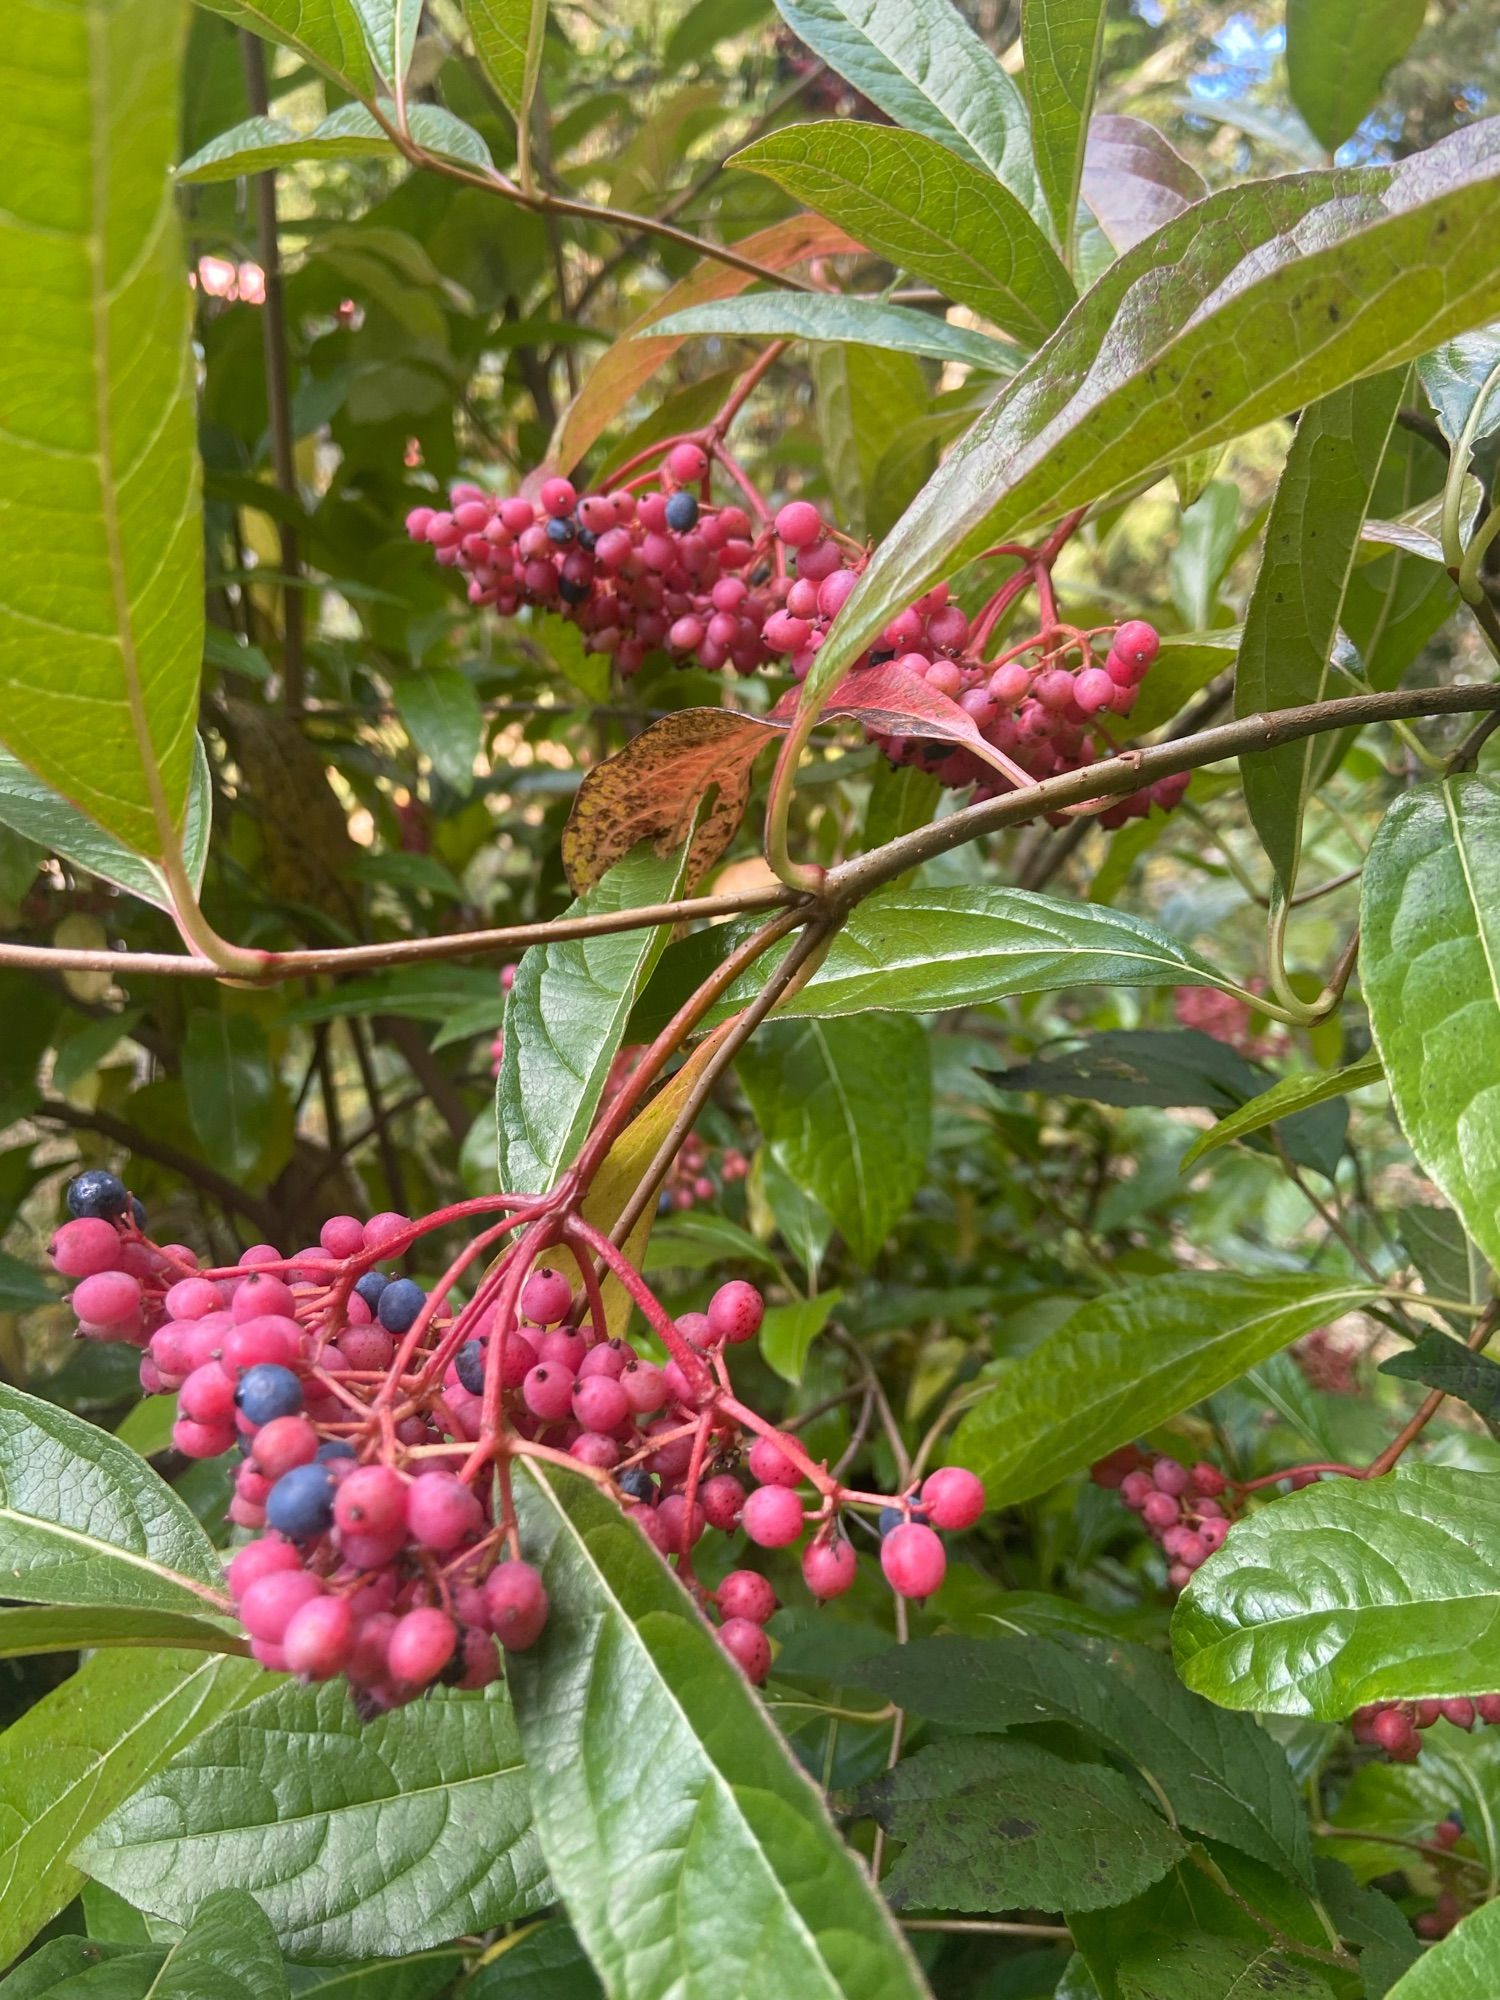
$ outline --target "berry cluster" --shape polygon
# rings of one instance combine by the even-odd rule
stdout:
[[[1355,1741],[1380,1748],[1391,1761],[1408,1763],[1416,1761],[1421,1750],[1420,1733],[1442,1719],[1468,1732],[1478,1722],[1489,1724],[1500,1723],[1500,1693],[1472,1697],[1375,1702],[1357,1709],[1350,1722]]]
[[[432,547],[439,562],[468,573],[470,602],[512,617],[525,606],[556,610],[581,627],[588,649],[610,655],[621,674],[633,675],[654,650],[713,671],[729,666],[743,675],[776,663],[801,681],[868,561],[868,551],[832,530],[812,502],[793,499],[772,516],[751,487],[745,494],[755,510],[710,501],[710,454],[694,440],[667,445],[659,466],[628,484],[580,498],[571,480],[543,480],[536,498],[500,498],[471,483],[454,485],[447,509],[417,507],[405,519],[408,534]],[[1144,620],[1087,632],[1056,621],[1049,575],[1030,567],[1008,581],[972,621],[942,583],[893,618],[858,666],[885,662],[956,704],[989,745],[1032,781],[1084,768],[1114,748],[1097,727],[1102,715],[1127,716],[1161,642]],[[925,764],[945,784],[987,797],[1009,787],[984,758],[946,742],[870,732],[894,762]],[[1044,592],[1044,630],[987,658],[990,634],[1033,575]],[[1189,781],[1183,774],[1158,780],[1099,815],[1105,827],[1178,803]],[[1101,661],[1094,641],[1110,638]]]
[[[1218,1467],[1203,1461],[1189,1467],[1166,1455],[1149,1459],[1132,1446],[1093,1467],[1094,1483],[1118,1490],[1125,1505],[1139,1515],[1151,1538],[1161,1546],[1169,1562],[1168,1582],[1175,1591],[1185,1587],[1194,1571],[1224,1544],[1231,1524],[1225,1497],[1230,1483]]]
[[[1435,1941],[1444,1937],[1459,1923],[1467,1912],[1464,1903],[1453,1886],[1444,1885],[1440,1890],[1433,1908],[1418,1915],[1414,1920],[1414,1931],[1424,1940]],[[1452,1852],[1467,1831],[1462,1816],[1456,1811],[1450,1813],[1433,1828],[1427,1844],[1445,1856]],[[1452,1863],[1438,1860],[1436,1864],[1440,1880],[1457,1874]]]
[[[178,1394],[174,1445],[192,1458],[241,1450],[230,1516],[239,1527],[267,1531],[233,1556],[228,1582],[258,1661],[317,1681],[344,1674],[371,1713],[411,1699],[439,1679],[472,1689],[499,1674],[499,1652],[533,1645],[547,1621],[544,1580],[521,1555],[507,1462],[525,1455],[567,1463],[611,1493],[719,1621],[719,1639],[753,1681],[764,1680],[772,1655],[763,1627],[777,1603],[771,1584],[755,1570],[733,1570],[713,1592],[695,1581],[691,1553],[709,1527],[772,1551],[804,1541],[801,1572],[813,1597],[826,1601],[851,1587],[857,1564],[842,1521],[845,1507],[884,1509],[881,1569],[900,1596],[925,1598],[942,1582],[947,1560],[940,1533],[971,1528],[984,1509],[983,1485],[965,1469],[941,1468],[901,1497],[854,1492],[733,1395],[725,1353],[757,1336],[765,1310],[760,1293],[742,1280],[720,1286],[705,1312],[671,1318],[598,1232],[573,1224],[583,1288],[534,1257],[561,1225],[545,1219],[500,1255],[465,1305],[449,1305],[448,1288],[467,1262],[519,1225],[508,1215],[482,1232],[432,1292],[385,1268],[427,1230],[475,1213],[542,1210],[547,1198],[486,1197],[415,1223],[395,1214],[332,1217],[314,1245],[288,1256],[259,1245],[228,1269],[202,1270],[189,1250],[149,1243],[123,1182],[95,1172],[72,1183],[69,1220],[50,1245],[55,1266],[73,1279],[82,1332],[142,1345],[142,1387]],[[669,1351],[661,1363],[611,1335],[589,1249],[604,1254]]]

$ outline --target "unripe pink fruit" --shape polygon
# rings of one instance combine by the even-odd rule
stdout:
[[[665,1379],[662,1369],[652,1362],[636,1361],[627,1365],[619,1378],[631,1408],[636,1414],[648,1414],[661,1408],[666,1399]]]
[[[577,1378],[572,1391],[571,1403],[572,1413],[585,1430],[597,1433],[611,1433],[627,1421],[631,1414],[631,1407],[626,1393],[620,1382],[607,1375],[596,1374],[591,1376]]]
[[[562,477],[553,477],[543,482],[538,495],[543,509],[551,516],[560,518],[572,513],[577,503],[576,490],[570,480]]]
[[[685,441],[674,446],[667,455],[665,465],[672,478],[680,484],[689,485],[701,479],[708,469],[708,458],[700,445]]]
[[[564,1319],[571,1303],[573,1287],[562,1273],[547,1267],[537,1267],[528,1277],[521,1290],[521,1309],[527,1319],[539,1325],[551,1325]]]
[[[1130,620],[1121,625],[1115,633],[1111,647],[1112,653],[1130,664],[1138,677],[1144,674],[1160,651],[1160,637],[1151,625],[1141,620]]]
[[[241,1322],[225,1332],[222,1342],[223,1366],[233,1375],[263,1362],[292,1367],[300,1356],[302,1331],[292,1318],[279,1316],[260,1316]]]
[[[400,1617],[390,1635],[387,1651],[388,1671],[394,1680],[416,1686],[425,1686],[435,1679],[451,1658],[457,1644],[457,1628],[447,1614],[433,1607],[420,1607]]]
[[[610,1340],[588,1350],[577,1371],[581,1379],[602,1375],[619,1380],[628,1364],[635,1359],[633,1352],[622,1341]]]
[[[671,1494],[661,1500],[656,1510],[657,1516],[662,1526],[666,1547],[675,1553],[694,1546],[701,1538],[707,1524],[705,1512],[701,1504],[695,1502],[689,1516],[685,1494]]]
[[[752,1340],[759,1331],[764,1315],[764,1302],[756,1287],[737,1279],[722,1286],[712,1295],[707,1312],[708,1333],[711,1340],[728,1344],[740,1344]]]
[[[310,1681],[326,1681],[338,1674],[347,1663],[353,1643],[355,1620],[347,1600],[324,1595],[301,1606],[288,1622],[282,1644],[288,1670]]]
[[[234,1427],[230,1424],[204,1424],[180,1415],[172,1426],[173,1447],[192,1459],[207,1459],[217,1457],[231,1449],[235,1441]]]
[[[226,1577],[231,1595],[238,1601],[255,1581],[270,1574],[300,1570],[302,1560],[297,1550],[289,1543],[274,1539],[265,1539],[248,1543],[237,1552],[227,1566]]]
[[[812,1542],[803,1553],[802,1566],[804,1579],[811,1593],[820,1600],[826,1601],[842,1594],[853,1585],[857,1572],[857,1559],[852,1543],[841,1534],[835,1539]]]
[[[918,1523],[906,1522],[891,1530],[881,1543],[881,1562],[883,1571],[892,1588],[904,1598],[922,1599],[931,1595],[940,1587],[946,1572],[946,1555],[940,1539],[930,1528]]]
[[[983,1515],[985,1504],[984,1484],[974,1473],[962,1467],[944,1467],[928,1476],[922,1486],[920,1496],[921,1504],[932,1527],[946,1531],[961,1531],[972,1527]]]
[[[1074,689],[1074,699],[1079,709],[1086,715],[1092,715],[1111,705],[1117,693],[1116,685],[1105,669],[1091,666],[1084,669],[1077,676]]]
[[[1149,1527],[1161,1529],[1169,1528],[1180,1520],[1180,1507],[1178,1501],[1168,1494],[1153,1490],[1144,1501],[1141,1510],[1142,1518]]]
[[[501,1563],[491,1571],[484,1587],[491,1628],[507,1651],[523,1651],[533,1645],[545,1627],[549,1608],[547,1594],[540,1575],[532,1565],[523,1561],[512,1560]]]
[[[114,1327],[133,1319],[140,1308],[142,1295],[139,1281],[124,1271],[109,1269],[82,1279],[72,1294],[72,1306],[79,1320],[98,1327]]]
[[[480,1532],[484,1519],[482,1506],[475,1494],[452,1473],[438,1471],[424,1474],[413,1481],[407,1493],[407,1515],[408,1531],[413,1540],[440,1553],[449,1552]]]
[[[753,1477],[760,1485],[793,1488],[801,1484],[802,1474],[797,1466],[773,1439],[758,1437],[748,1453],[748,1466]]]
[[[343,1259],[358,1255],[365,1247],[365,1233],[363,1224],[356,1218],[348,1215],[336,1215],[323,1224],[319,1233],[320,1246],[332,1257]]]
[[[1213,1553],[1223,1546],[1229,1531],[1229,1523],[1221,1518],[1210,1518],[1202,1520],[1198,1529],[1198,1536],[1208,1553]]]
[[[786,546],[799,550],[809,549],[823,535],[823,522],[816,507],[805,501],[792,501],[783,506],[775,517],[775,533]]]
[[[1156,1460],[1151,1468],[1152,1478],[1159,1491],[1179,1498],[1188,1491],[1192,1481],[1188,1469],[1172,1458],[1162,1457]]]
[[[745,1500],[744,1488],[732,1474],[717,1474],[707,1480],[700,1489],[699,1500],[708,1523],[715,1528],[727,1532],[733,1528],[740,1516]]]
[[[266,1479],[273,1481],[298,1465],[309,1463],[316,1457],[320,1442],[316,1427],[304,1416],[294,1415],[275,1419],[258,1430],[251,1448],[251,1459]]]
[[[323,1587],[317,1578],[300,1568],[295,1570],[279,1570],[260,1576],[246,1588],[240,1602],[241,1621],[251,1637],[280,1645],[292,1615],[304,1605],[323,1594]]]
[[[48,1246],[48,1253],[56,1269],[65,1277],[83,1279],[116,1270],[119,1266],[121,1240],[111,1222],[95,1217],[83,1217],[65,1223],[56,1232]]]
[[[575,1378],[570,1371],[552,1364],[540,1363],[527,1374],[522,1389],[522,1396],[527,1408],[545,1422],[559,1422],[565,1420],[571,1412]]]
[[[766,1485],[758,1488],[747,1497],[741,1516],[743,1528],[750,1540],[761,1546],[771,1548],[787,1546],[797,1540],[803,1529],[803,1507],[796,1494],[783,1485]]]
[[[741,1569],[727,1573],[714,1594],[715,1602],[726,1621],[739,1619],[762,1625],[772,1616],[777,1606],[775,1593],[770,1581],[757,1572]]]
[[[770,1643],[760,1626],[744,1618],[730,1618],[720,1627],[717,1636],[720,1644],[741,1669],[753,1685],[761,1685],[768,1676],[772,1662]]]
[[[404,1537],[407,1522],[408,1494],[407,1482],[392,1468],[384,1465],[370,1465],[357,1468],[346,1477],[334,1496],[334,1516],[336,1525],[343,1533],[369,1537]]]
[[[262,1316],[291,1318],[295,1310],[295,1298],[290,1288],[280,1276],[261,1271],[254,1271],[236,1286],[230,1309],[231,1316],[236,1323],[244,1323]]]
[[[545,1333],[538,1339],[533,1338],[537,1361],[548,1366],[560,1367],[573,1375],[580,1370],[589,1350],[584,1336],[574,1329],[560,1327]]]

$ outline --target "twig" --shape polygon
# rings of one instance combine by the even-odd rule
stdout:
[[[899,1919],[903,1930],[919,1933],[941,1933],[1008,1936],[1070,1940],[1072,1935],[1067,1926],[997,1920],[924,1918],[920,1919]]]
[[[405,1189],[399,1154],[390,1129],[389,1116],[383,1103],[372,1055],[362,1022],[352,1014],[346,1021],[360,1074],[392,1209],[400,1213],[406,1213]]]
[[[1418,1410],[1386,1448],[1371,1461],[1365,1472],[1365,1477],[1379,1477],[1390,1471],[1429,1422],[1445,1399],[1445,1391],[1433,1390],[1423,1401]],[[1478,1352],[1486,1345],[1500,1317],[1500,1299],[1491,1303],[1467,1335],[1465,1344],[1471,1351]]]
[[[225,1206],[247,1218],[266,1238],[274,1240],[279,1227],[277,1213],[271,1204],[252,1195],[212,1167],[168,1143],[140,1132],[137,1128],[103,1110],[82,1111],[62,1100],[47,1099],[32,1115],[36,1119],[73,1129],[93,1132],[183,1177],[197,1190],[211,1195]]]

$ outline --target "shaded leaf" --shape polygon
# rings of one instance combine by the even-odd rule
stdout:
[[[1432,403],[1445,437],[1455,446],[1473,414],[1475,404],[1483,393],[1485,404],[1472,432],[1475,443],[1489,437],[1500,424],[1500,379],[1493,379],[1500,368],[1500,326],[1490,326],[1443,343],[1417,362],[1418,374]]]
[[[256,1900],[242,1889],[232,1888],[212,1894],[198,1904],[184,1936],[170,1948],[150,1989],[150,2000],[288,2000],[287,1976],[276,1934]]]
[[[1292,100],[1319,141],[1331,153],[1350,138],[1375,104],[1388,71],[1402,58],[1422,26],[1426,0],[1288,0],[1286,15],[1286,55],[1288,83]]]
[[[177,180],[189,184],[212,184],[263,171],[274,171],[308,160],[334,160],[393,156],[393,141],[366,105],[355,103],[342,105],[309,131],[303,132],[278,117],[252,117],[213,138],[177,169]],[[493,167],[489,148],[479,133],[442,106],[416,102],[408,107],[408,126],[411,137],[430,152],[476,167]],[[380,108],[389,121],[396,121],[396,108],[389,99],[379,99]]]
[[[1199,172],[1178,154],[1157,128],[1135,117],[1100,113],[1089,124],[1082,185],[1083,195],[1116,252],[1124,252],[1161,228],[1209,192]]]
[[[471,679],[456,668],[438,668],[395,678],[392,691],[397,710],[415,746],[429,759],[441,779],[461,796],[467,796],[475,782],[474,764],[484,741],[485,715]]]
[[[324,1968],[293,1966],[288,1968],[292,1993],[300,2000],[445,2000],[462,1972],[467,1954],[459,1945],[447,1948]]]
[[[1025,0],[1020,13],[1024,65],[1023,80],[1030,112],[1037,173],[1045,192],[1058,241],[1068,247],[1070,264],[1094,99],[1098,81],[1107,14],[1106,0]]]
[[[165,877],[157,866],[118,841],[45,784],[8,753],[0,749],[0,821],[56,855],[170,913],[172,904]],[[196,890],[201,886],[207,858],[211,821],[210,773],[201,740],[195,736],[186,820],[183,830],[184,863]]]
[[[73,1935],[54,1938],[42,1945],[0,1982],[0,2000],[148,2000],[151,1984],[164,1956],[163,1952]]]
[[[748,297],[691,307],[652,324],[645,338],[715,335],[858,343],[950,361],[963,362],[995,373],[1012,374],[1018,360],[1013,348],[914,308],[834,295],[758,294]]]
[[[795,1386],[801,1381],[811,1345],[824,1328],[843,1294],[836,1289],[810,1297],[768,1307],[758,1339],[761,1353],[767,1365],[785,1381]]]
[[[1468,1348],[1464,1343],[1434,1330],[1422,1334],[1412,1349],[1399,1351],[1380,1363],[1379,1372],[1400,1379],[1417,1382],[1465,1402],[1489,1422],[1500,1420],[1500,1364]]]
[[[1338,1070],[1289,1075],[1255,1096],[1195,1140],[1180,1162],[1184,1172],[1204,1155],[1233,1140],[1246,1138],[1281,1120],[1288,1122],[1287,1144],[1291,1150],[1290,1130],[1300,1115],[1312,1108],[1384,1080],[1379,1058],[1371,1056]]]
[[[201,1009],[192,1012],[182,1047],[182,1074],[189,1111],[205,1157],[219,1162],[228,1173],[244,1177],[254,1165],[266,1141],[274,1106],[275,1082],[265,1035],[258,1021],[250,1015]]]

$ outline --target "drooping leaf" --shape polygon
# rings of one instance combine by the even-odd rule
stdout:
[[[203,1009],[193,1011],[182,1047],[182,1073],[191,1117],[206,1158],[219,1162],[228,1173],[243,1176],[255,1165],[267,1137],[274,1103],[275,1081],[264,1031],[251,1015]]]
[[[1062,1478],[1203,1399],[1302,1334],[1355,1307],[1369,1296],[1369,1288],[1305,1275],[1250,1276],[1231,1272],[1179,1271],[1139,1282],[1086,1303],[1026,1355],[997,1364],[994,1388],[965,1415],[953,1440],[953,1457],[984,1477],[992,1505],[1010,1504],[1042,1492]]]
[[[157,865],[133,852],[46,785],[9,753],[0,749],[0,821],[60,857],[170,913],[172,904],[165,878]],[[195,737],[186,820],[183,831],[184,864],[196,890],[201,886],[207,858],[211,819],[210,773],[201,740]]]
[[[0,1962],[6,1962],[77,1893],[83,1876],[70,1858],[74,1847],[123,1800],[136,1791],[183,1746],[263,1686],[263,1670],[247,1661],[168,1652],[95,1653],[80,1671],[41,1699],[0,1737]]]
[[[1404,55],[1423,24],[1425,0],[1288,0],[1286,15],[1286,52],[1288,83],[1292,100],[1319,141],[1331,153],[1351,137],[1376,101],[1387,73]]]
[[[1489,1638],[1500,1603],[1500,1504],[1486,1475],[1456,1468],[1406,1465],[1379,1479],[1327,1481],[1276,1502],[1232,1528],[1225,1550],[1196,1573],[1173,1618],[1173,1636],[1179,1670],[1187,1684],[1223,1705],[1336,1720],[1377,1699],[1490,1693],[1494,1667]]]
[[[1458,1217],[1449,1209],[1417,1204],[1402,1208],[1396,1218],[1397,1235],[1421,1278],[1425,1290],[1437,1296],[1476,1303],[1486,1292],[1488,1272],[1483,1259],[1474,1251]]]
[[[983,1739],[938,1741],[919,1750],[858,1793],[856,1809],[873,1815],[906,1848],[882,1886],[894,1909],[931,1908],[982,1914],[1033,1908],[1090,1909],[1125,1901],[1155,1881],[1187,1853],[1186,1844],[1123,1776],[1099,1764],[1070,1762],[1019,1741]]]
[[[804,682],[804,700],[816,703],[896,613],[993,543],[1017,539],[1080,506],[1363,376],[1391,367],[1492,316],[1500,304],[1500,277],[1480,222],[1481,190],[1500,179],[1500,120],[1472,126],[1398,166],[1308,173],[1216,193],[1125,255],[1100,279],[1035,358],[1010,379],[874,556]]]
[[[758,1339],[760,1350],[767,1365],[784,1380],[796,1386],[802,1379],[809,1350],[839,1303],[842,1294],[836,1289],[806,1298],[768,1306]]]
[[[226,1654],[247,1652],[247,1641],[228,1627],[166,1611],[94,1605],[12,1606],[0,1609],[0,1659],[39,1653],[122,1647],[168,1647]]]
[[[255,1898],[239,1888],[228,1888],[209,1895],[199,1901],[184,1936],[170,1947],[150,1989],[150,2000],[289,2000],[287,1974],[276,1932]]]
[[[1117,114],[1097,114],[1089,125],[1082,180],[1082,194],[1116,252],[1124,252],[1177,217],[1186,208],[1209,192],[1199,172],[1181,157],[1157,129],[1139,118]]]
[[[1363,877],[1361,967],[1371,1026],[1399,1118],[1414,1151],[1492,1265],[1500,1258],[1500,943],[1496,914],[1500,880],[1500,781],[1471,774],[1416,788],[1396,798],[1375,837]]]
[[[394,142],[366,105],[355,103],[342,105],[306,133],[277,117],[253,117],[220,134],[199,149],[177,170],[177,180],[189,184],[212,184],[263,171],[273,171],[308,160],[336,160],[392,156]],[[414,102],[407,111],[410,136],[430,152],[474,166],[487,167],[493,165],[488,147],[479,133],[444,107]],[[379,106],[388,120],[395,121],[395,105],[383,98]]]
[[[1217,1707],[1185,1689],[1165,1657],[1142,1646],[1080,1633],[1055,1632],[1042,1636],[974,1640],[949,1636],[922,1638],[858,1664],[858,1679],[912,1713],[950,1728],[983,1733],[1033,1723],[1064,1721],[1110,1752],[1149,1772],[1179,1824],[1232,1846],[1310,1887],[1313,1869],[1306,1817],[1289,1764],[1274,1740],[1254,1722]]]
[[[1500,336],[1500,326],[1489,326],[1445,342],[1417,362],[1418,373],[1449,444],[1456,446],[1482,394],[1485,401],[1471,435],[1476,443],[1490,436],[1500,424]]]
[[[1500,1364],[1442,1333],[1431,1331],[1424,1333],[1411,1349],[1398,1351],[1380,1364],[1380,1373],[1426,1385],[1465,1402],[1489,1422],[1500,1420]]]
[[[901,128],[934,138],[965,159],[989,170],[1044,225],[1047,208],[1037,181],[1026,107],[1019,90],[948,0],[777,0],[779,10],[794,34]]]
[[[805,2000],[918,2000],[924,1985],[859,1864],[841,1844],[814,1789],[791,1761],[758,1702],[651,1546],[589,1483],[531,1461],[519,1481],[523,1543],[543,1572],[552,1608],[537,1647],[512,1659],[510,1672],[538,1833],[560,1895],[607,1989],[642,2000],[711,2000],[756,1983]],[[607,1709],[591,1693],[606,1684],[613,1693]]]
[[[1037,173],[1045,191],[1058,241],[1068,248],[1070,265],[1095,92],[1097,87],[1108,8],[1104,0],[1024,0],[1021,12],[1024,81],[1030,113]]]
[[[227,1608],[218,1557],[201,1527],[170,1487],[138,1456],[114,1438],[52,1404],[0,1384],[0,1568],[9,1596],[53,1604],[113,1606],[134,1611],[151,1609],[189,1615]]]
[[[357,0],[198,0],[200,4],[300,54],[316,67],[325,70],[358,96],[373,94],[376,84],[369,43]]]
[[[0,221],[0,302],[6,321],[6,411],[0,449],[0,737],[30,770],[129,848],[154,860],[184,823],[192,776],[203,628],[202,545],[190,296],[168,167],[175,151],[178,67],[185,17],[175,0],[89,0],[62,13],[44,0],[22,0],[7,13],[5,54],[13,143],[24,164]]]
[[[413,1951],[525,1916],[550,1901],[551,1891],[530,1829],[525,1777],[508,1700],[498,1684],[476,1698],[435,1692],[416,1708],[360,1723],[342,1681],[309,1688],[284,1682],[198,1738],[93,1832],[77,1857],[89,1873],[149,1912],[175,1918],[185,1899],[229,1880],[252,1893],[272,1921],[288,1954],[314,1963]]]
[[[397,709],[417,749],[426,755],[442,780],[462,797],[474,789],[475,763],[484,739],[485,715],[471,679],[456,668],[439,668],[397,677],[392,690]]]
[[[740,1054],[737,1069],[763,1134],[786,1171],[829,1212],[859,1262],[871,1262],[918,1187],[926,1167],[931,1129],[931,1070],[926,1034],[917,1023],[900,1018],[874,1015],[845,1022],[769,1023]]]
[[[1317,1865],[1318,1886],[1323,1906],[1343,1939],[1358,1949],[1361,1985],[1367,2000],[1384,2000],[1403,1973],[1422,1956],[1422,1950],[1398,1904],[1380,1890],[1359,1885],[1344,1863],[1321,1858]]]
[[[500,1185],[511,1192],[545,1192],[570,1160],[593,1119],[632,1008],[668,938],[667,926],[655,926],[531,947],[520,962],[504,1009],[504,1048],[496,1095]],[[662,858],[643,851],[617,864],[568,914],[602,914],[670,900],[681,884],[684,855]]]
[[[1284,1120],[1288,1127],[1288,1145],[1290,1151],[1290,1128],[1302,1112],[1383,1080],[1383,1073],[1378,1057],[1370,1056],[1335,1071],[1302,1073],[1285,1077],[1218,1121],[1214,1127],[1199,1136],[1184,1154],[1181,1165],[1184,1172],[1206,1154],[1231,1141],[1246,1138]]]
[[[814,347],[811,358],[818,429],[834,511],[846,532],[858,538],[882,534],[912,499],[937,460],[929,435],[931,398],[926,373],[914,356],[864,345],[821,345]],[[900,450],[901,441],[921,438],[908,456]]]
[[[914,308],[849,297],[819,294],[757,294],[747,297],[690,307],[651,324],[644,337],[649,341],[665,336],[677,339],[708,335],[855,343],[967,364],[999,374],[1012,374],[1019,358],[1011,347]]]
[[[894,264],[924,277],[951,297],[1030,345],[1047,338],[1077,296],[1061,260],[1026,208],[999,181],[924,134],[852,120],[792,126],[766,136],[733,156],[732,164],[767,176],[799,201],[830,217],[861,243]]]
[[[463,0],[464,10],[480,61],[511,113],[518,117],[529,111],[539,77],[549,0]]]

